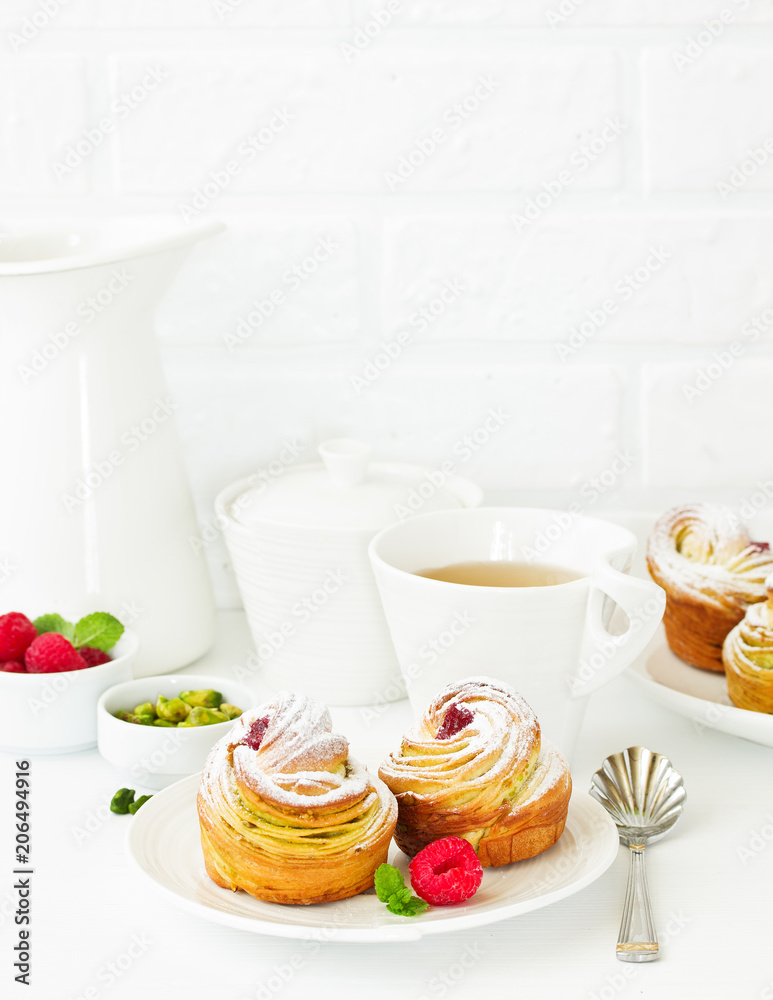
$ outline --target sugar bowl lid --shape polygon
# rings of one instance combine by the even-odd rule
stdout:
[[[307,464],[291,469],[270,483],[262,482],[247,487],[231,501],[228,512],[233,519],[245,527],[265,523],[311,527],[375,531],[414,514],[477,505],[483,496],[474,484],[438,470],[429,472],[414,464],[371,462],[371,446],[355,439],[340,438],[323,442],[318,449],[323,463]]]

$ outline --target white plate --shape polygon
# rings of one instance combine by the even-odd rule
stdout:
[[[699,734],[708,728],[740,737],[773,748],[773,715],[754,712],[736,707],[730,702],[725,675],[692,667],[675,656],[664,641],[648,655],[642,656],[629,668],[628,675],[655,700],[691,720]]]
[[[537,909],[576,893],[597,879],[611,864],[619,850],[616,827],[601,805],[584,793],[576,793],[571,800],[565,831],[557,844],[536,858],[501,868],[484,870],[482,886],[471,900],[457,906],[433,908],[421,916],[409,918],[392,915],[371,891],[343,901],[309,906],[285,905],[263,902],[243,893],[218,888],[206,875],[200,843],[195,799],[200,777],[193,774],[152,797],[133,818],[127,840],[129,854],[138,867],[171,901],[203,918],[240,929],[282,937],[357,942],[382,942],[416,940],[427,934],[441,933],[495,922]],[[408,860],[393,844],[388,860],[407,874]]]

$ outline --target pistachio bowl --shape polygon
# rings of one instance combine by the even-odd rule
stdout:
[[[0,703],[3,709],[3,721],[0,727],[0,753],[50,754],[83,751],[97,744],[97,728],[96,705],[102,693],[117,683],[130,680],[139,645],[136,635],[127,628],[110,653],[112,659],[107,663],[79,670],[48,673],[20,673],[0,672]]]
[[[122,772],[124,780],[131,786],[138,785],[157,790],[202,769],[212,746],[228,732],[236,720],[195,727],[170,728],[135,724],[116,718],[115,713],[133,710],[136,706],[149,702],[155,704],[161,695],[171,700],[186,690],[213,689],[219,691],[226,701],[245,711],[259,701],[248,687],[223,677],[180,673],[142,678],[116,685],[103,693],[97,706],[98,747],[102,756]]]

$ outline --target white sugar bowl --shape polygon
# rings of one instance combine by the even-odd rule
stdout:
[[[394,701],[406,695],[368,557],[368,543],[382,528],[418,513],[478,506],[484,494],[474,483],[439,470],[429,471],[413,464],[370,462],[370,446],[347,438],[324,442],[319,448],[323,462],[297,466],[270,483],[250,477],[232,483],[217,496],[215,506],[236,575],[260,668],[269,687],[291,688],[332,705],[358,705]]]

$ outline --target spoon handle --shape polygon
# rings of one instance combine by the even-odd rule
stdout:
[[[659,956],[659,949],[649,897],[644,854],[644,845],[631,845],[629,874],[616,954],[619,960],[629,962],[644,962],[656,960]]]

